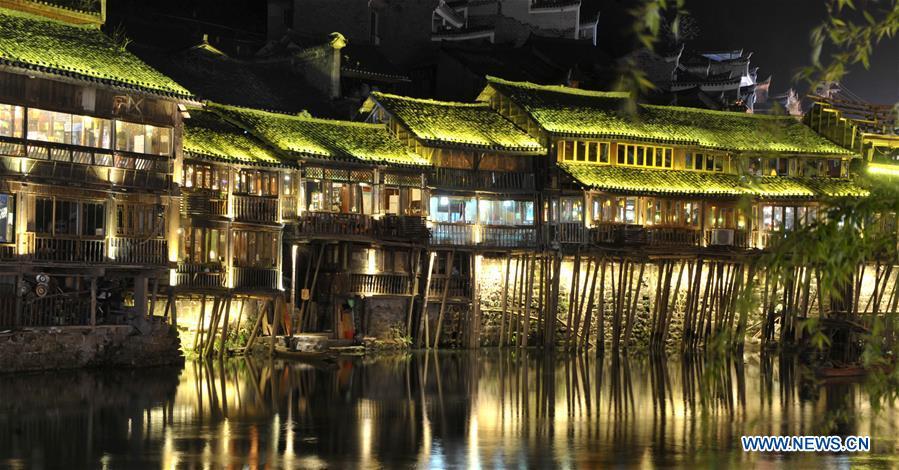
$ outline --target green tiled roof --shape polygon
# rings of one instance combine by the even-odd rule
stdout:
[[[162,95],[190,99],[191,93],[171,79],[142,62],[137,57],[118,45],[94,26],[76,26],[36,16],[4,9],[0,10],[0,64],[44,72]]]
[[[495,111],[486,103],[461,103],[412,98],[375,92],[369,97],[379,104],[416,136],[423,144],[454,145],[472,148],[514,152],[523,152],[535,154],[545,153],[544,147],[524,131]]]
[[[649,169],[580,163],[560,162],[559,166],[583,185],[592,189],[631,193],[667,195],[722,196],[741,196],[745,195],[769,198],[797,198],[855,196],[863,196],[868,192],[849,179],[820,179],[789,177],[742,177],[737,175],[721,173],[712,173],[678,170]]]
[[[245,131],[225,121],[217,115],[208,111],[196,109],[190,109],[190,119],[185,119],[183,139],[183,150],[187,153],[195,156],[217,160],[229,163],[237,163],[263,165],[280,165],[281,161],[277,157],[274,152],[257,139],[250,135]]]
[[[348,160],[358,160],[366,162],[421,166],[429,164],[428,160],[420,156],[389,134],[385,126],[381,125],[321,119],[277,113],[240,107],[210,104],[210,108],[251,131],[255,135],[279,149],[296,155],[327,159]]]
[[[627,96],[621,93],[588,91],[559,86],[537,85],[525,82],[512,82],[488,76],[488,87],[509,98],[523,108],[546,131],[558,135],[642,141],[694,146],[718,150],[754,154],[851,155],[851,151],[834,144],[792,117],[717,111],[671,106],[638,105],[636,113],[624,112]]]

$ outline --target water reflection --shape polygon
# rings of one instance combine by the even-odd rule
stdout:
[[[316,366],[244,359],[210,364],[188,363],[183,370],[159,369],[137,371],[75,372],[0,377],[0,465],[16,468],[99,467],[119,468],[478,467],[515,466],[590,467],[619,465],[728,467],[744,464],[789,467],[847,463],[895,467],[897,412],[892,405],[873,412],[863,387],[856,384],[819,385],[804,378],[803,369],[790,359],[771,357],[738,359],[652,358],[636,360],[482,350],[477,352],[415,354],[376,359],[346,360]],[[832,434],[870,434],[875,453],[859,456],[796,454],[775,456],[742,453],[738,438],[745,434]]]

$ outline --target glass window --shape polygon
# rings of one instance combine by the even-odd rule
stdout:
[[[534,201],[504,200],[479,200],[479,215],[481,223],[489,225],[532,225],[534,221]]]
[[[305,180],[304,185],[306,200],[306,211],[325,211],[325,206],[324,196],[325,192],[325,182],[318,180]]]
[[[587,147],[586,143],[583,141],[576,141],[576,161],[586,161]]]
[[[24,116],[24,107],[5,104],[0,104],[0,136],[21,138],[23,136]]]
[[[0,194],[0,243],[10,243],[14,242],[14,232],[15,234],[14,217],[15,212],[14,207],[14,196],[7,194]]]
[[[583,215],[583,205],[584,203],[582,198],[562,198],[561,201],[560,222],[581,222]]]
[[[475,198],[470,198],[454,196],[432,196],[430,199],[430,215],[432,219],[438,222],[463,223],[475,223],[476,215],[476,202]]]
[[[111,124],[110,120],[96,118],[87,116],[73,115],[72,120],[72,144],[89,147],[104,148],[110,148],[111,142]]]
[[[111,121],[107,119],[57,112],[32,108],[28,110],[27,130],[27,139],[32,140],[101,148],[110,148],[111,142]]]
[[[83,236],[103,236],[105,233],[105,205],[102,203],[83,203],[82,206],[83,218],[82,229],[81,231]]]
[[[159,127],[151,125],[134,123],[122,121],[116,121],[116,150],[159,155],[170,155],[172,150],[172,130],[169,128]]]

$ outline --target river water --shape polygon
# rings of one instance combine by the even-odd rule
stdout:
[[[347,360],[319,365],[239,359],[205,365],[189,361],[183,368],[58,372],[0,377],[0,468],[462,468],[531,467],[542,468],[669,467],[731,468],[741,466],[770,468],[899,467],[899,411],[890,402],[874,409],[865,384],[817,384],[792,360],[748,355],[740,360],[622,359],[485,350],[474,352],[445,352]],[[872,452],[863,454],[763,454],[742,452],[739,439],[744,434],[806,435],[810,434],[871,435]]]

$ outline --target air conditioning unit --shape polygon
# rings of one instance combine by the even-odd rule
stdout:
[[[732,246],[734,242],[734,229],[711,229],[710,245],[721,246]]]

